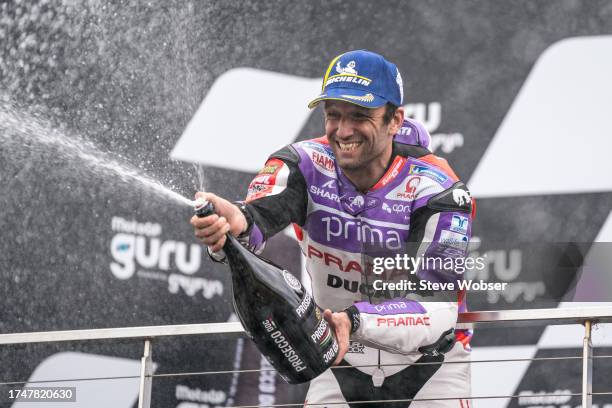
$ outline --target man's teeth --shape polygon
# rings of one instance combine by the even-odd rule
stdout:
[[[357,142],[349,143],[342,143],[340,142],[338,143],[341,150],[345,152],[349,152],[357,148],[357,147],[361,144]]]

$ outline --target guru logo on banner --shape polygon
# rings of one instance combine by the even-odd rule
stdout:
[[[111,224],[114,235],[111,240],[110,249],[113,260],[109,265],[111,272],[116,278],[124,280],[130,279],[135,276],[141,278],[158,280],[167,284],[169,292],[175,294],[181,292],[191,296],[200,295],[207,299],[223,295],[223,285],[220,281],[194,276],[200,268],[202,256],[200,245],[173,240],[165,240],[162,236],[162,227],[159,223],[141,222],[113,216]]]
[[[457,148],[463,147],[464,142],[464,138],[463,134],[458,132],[444,133],[437,132],[440,127],[442,119],[442,106],[440,102],[432,102],[427,104],[423,103],[404,104],[405,115],[422,123],[431,136],[431,143],[430,148],[432,152],[437,153],[441,152],[448,154],[452,152]]]

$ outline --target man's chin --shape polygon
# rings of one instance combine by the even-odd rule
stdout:
[[[363,163],[357,158],[337,158],[337,163],[339,167],[343,170],[356,170],[362,167]]]

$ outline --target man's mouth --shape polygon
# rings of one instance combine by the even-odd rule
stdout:
[[[339,146],[340,151],[345,152],[351,152],[357,149],[362,143],[363,142],[353,142],[347,143],[337,142],[338,148]]]

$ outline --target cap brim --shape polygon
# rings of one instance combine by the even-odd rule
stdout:
[[[338,100],[343,101],[367,108],[377,108],[386,104],[387,100],[370,92],[365,92],[362,90],[358,90],[350,88],[334,88],[328,90],[317,97],[308,104],[308,108],[312,109],[318,105],[321,101],[328,100]]]

